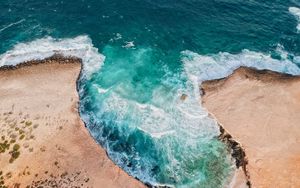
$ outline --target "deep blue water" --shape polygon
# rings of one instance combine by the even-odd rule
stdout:
[[[216,121],[208,117],[206,110],[201,107],[198,87],[201,81],[223,77],[227,75],[234,69],[241,65],[295,74],[300,74],[298,66],[300,62],[300,34],[297,28],[300,20],[300,0],[294,0],[160,0],[85,0],[77,1],[65,0],[41,1],[0,0],[0,55],[0,65],[17,63],[30,58],[42,58],[58,52],[68,55],[75,55],[84,59],[84,70],[79,82],[80,110],[81,116],[90,132],[99,144],[105,147],[111,159],[131,175],[146,183],[155,184],[165,184],[177,187],[223,187],[229,182],[234,168],[234,162],[226,146],[217,139],[219,132]],[[188,96],[185,101],[179,98],[184,95]]]

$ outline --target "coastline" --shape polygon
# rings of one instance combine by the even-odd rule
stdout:
[[[90,0],[74,1],[22,1],[9,0],[1,2],[0,40],[0,188],[37,187],[72,187],[129,188],[133,187],[166,188],[300,188],[300,84],[300,0],[280,1],[157,1],[94,1]]]
[[[252,187],[250,175],[249,171],[247,167],[248,163],[248,160],[246,155],[245,150],[240,143],[235,140],[230,133],[226,132],[228,131],[224,129],[224,126],[219,123],[218,124],[220,130],[220,134],[218,138],[224,143],[225,143],[229,150],[230,150],[232,158],[235,162],[236,168],[232,178],[228,186],[226,187],[231,188],[250,188]],[[211,118],[215,119],[217,118],[212,115],[214,114],[208,113]]]
[[[224,127],[225,136],[220,136],[236,140],[241,146],[245,152],[246,158],[246,163],[243,171],[253,187],[288,187],[299,186],[300,184],[296,177],[300,175],[299,156],[300,152],[298,148],[300,133],[297,128],[298,117],[300,100],[299,96],[300,92],[300,77],[266,70],[259,70],[252,68],[240,67],[234,71],[231,75],[221,79],[206,81],[201,84],[202,98],[202,104],[219,123],[221,131]]]
[[[80,58],[56,55],[42,60],[36,60],[30,61],[13,66],[6,66],[0,67],[0,80],[4,83],[0,88],[0,95],[4,105],[0,109],[0,121],[6,121],[10,128],[2,127],[1,133],[5,129],[10,139],[14,140],[11,133],[19,124],[24,127],[18,129],[20,136],[18,141],[11,143],[9,148],[0,154],[4,156],[0,161],[0,165],[4,167],[0,175],[5,181],[5,185],[14,186],[25,187],[24,184],[33,186],[46,185],[50,183],[58,184],[62,182],[69,183],[64,185],[81,185],[95,186],[103,183],[109,187],[133,187],[145,187],[151,185],[145,185],[130,176],[116,165],[109,159],[105,150],[99,145],[94,140],[88,132],[79,116],[78,107],[79,101],[77,83],[82,70],[82,63]],[[234,175],[233,180],[228,187],[251,187],[252,183],[254,187],[266,187],[266,185],[258,185],[257,175],[252,176],[254,167],[251,163],[254,160],[248,154],[248,146],[228,127],[228,123],[224,120],[219,121],[219,111],[216,112],[213,105],[217,104],[215,97],[222,94],[224,88],[244,79],[265,83],[273,83],[278,82],[285,85],[291,82],[300,82],[300,77],[266,70],[257,70],[253,68],[241,67],[233,72],[230,76],[221,79],[206,81],[201,85],[202,97],[202,103],[208,110],[211,117],[217,119],[219,123],[221,133],[219,137],[231,150],[233,159],[235,159],[237,169]],[[39,76],[31,79],[35,84],[30,86],[35,86],[41,81],[47,86],[49,81],[64,85],[63,89],[68,86],[68,92],[63,93],[67,96],[72,95],[70,103],[66,105],[61,105],[70,110],[63,109],[74,117],[64,119],[66,115],[62,116],[54,113],[50,109],[61,112],[62,109],[52,109],[53,104],[45,101],[41,102],[36,99],[45,91],[55,94],[54,100],[58,97],[57,93],[59,88],[54,92],[52,84],[52,88],[37,88],[38,95],[25,93],[25,98],[20,97],[22,93],[26,88],[23,83],[29,82],[26,77],[30,78],[30,75]],[[68,141],[64,138],[74,137],[72,142],[61,148],[58,143],[62,141]],[[83,164],[78,165],[83,158],[74,157],[73,152],[75,150],[81,155],[85,155]],[[31,104],[35,107],[45,104],[45,106],[39,108],[38,113],[47,112],[41,115],[31,109]],[[19,152],[18,157],[11,162],[9,162],[13,152]],[[56,78],[64,77],[61,75],[69,75],[66,80],[62,79],[57,83]],[[87,151],[78,151],[78,144],[81,150],[87,147]],[[86,163],[97,164],[101,164],[100,166],[90,165],[86,165]],[[14,149],[17,143],[21,147],[17,150]],[[101,178],[93,181],[93,177],[99,177],[101,174]],[[5,172],[12,167],[14,172]],[[64,181],[64,179],[75,179],[70,182]],[[214,99],[214,103],[210,104],[212,96]],[[41,169],[40,163],[47,167]],[[63,138],[56,138],[62,133]],[[53,120],[61,126],[54,125]],[[83,170],[77,171],[79,165]],[[1,145],[6,140],[1,139]],[[44,137],[46,132],[51,134]],[[57,181],[56,178],[60,178],[60,182]],[[28,93],[35,92],[34,89]],[[32,72],[32,69],[39,69]],[[59,152],[52,152],[57,149]],[[34,133],[38,130],[38,135]],[[55,147],[50,145],[55,143]],[[91,145],[88,148],[87,143]],[[52,75],[59,74],[55,77]],[[249,158],[250,164],[247,163]],[[22,85],[22,87],[14,87]],[[24,133],[24,137],[20,139]],[[19,163],[23,160],[23,164]],[[47,159],[46,164],[44,159]]]
[[[30,61],[14,66],[5,66],[0,68],[0,79],[2,83],[0,87],[1,103],[0,111],[1,131],[3,138],[1,138],[1,152],[0,165],[2,167],[0,176],[4,179],[3,186],[14,187],[23,187],[30,186],[34,187],[43,186],[82,186],[97,187],[97,185],[106,185],[106,187],[146,187],[142,183],[127,174],[109,159],[104,149],[94,141],[88,132],[79,116],[78,109],[78,104],[79,100],[77,90],[77,82],[82,66],[81,59],[69,57],[65,58],[57,55],[46,59],[37,61]]]

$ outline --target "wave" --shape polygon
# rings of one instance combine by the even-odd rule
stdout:
[[[290,7],[289,10],[289,12],[295,16],[298,21],[297,30],[300,31],[300,8],[294,7]]]
[[[280,46],[277,50],[277,59],[273,58],[270,54],[266,54],[247,50],[243,50],[240,54],[232,54],[225,52],[221,52],[217,54],[207,55],[202,55],[189,51],[182,51],[182,60],[184,64],[185,69],[188,74],[190,79],[199,83],[206,80],[211,80],[216,79],[223,78],[231,74],[236,69],[242,66],[251,67],[261,70],[265,69],[274,71],[284,73],[295,75],[300,75],[300,70],[297,64],[299,64],[300,57],[289,54],[283,50]]]
[[[52,56],[57,53],[66,57],[71,56],[81,58],[83,62],[83,67],[84,71],[82,71],[83,76],[89,76],[100,69],[103,63],[105,58],[102,54],[98,53],[98,49],[93,46],[91,39],[87,36],[80,36],[73,38],[57,39],[50,37],[35,40],[31,42],[25,43],[20,43],[16,45],[10,50],[0,56],[0,66],[9,65],[15,65],[24,62],[32,60],[39,60],[47,58]]]

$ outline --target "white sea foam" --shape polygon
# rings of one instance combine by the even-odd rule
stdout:
[[[215,54],[211,55],[202,55],[189,51],[182,51],[182,61],[184,65],[184,69],[190,81],[193,85],[194,91],[193,90],[194,96],[198,96],[199,101],[201,100],[201,96],[199,92],[199,86],[202,81],[216,79],[225,77],[229,75],[236,69],[241,66],[252,67],[259,69],[266,69],[284,73],[287,73],[295,75],[300,75],[300,69],[295,63],[299,63],[300,57],[294,57],[293,60],[288,59],[289,55],[283,48],[282,46],[279,46],[277,50],[281,57],[280,61],[279,59],[274,59],[270,56],[262,53],[245,50],[238,54],[222,53]],[[209,127],[218,127],[217,122],[213,121],[209,118],[205,119],[204,118],[199,121],[203,123]],[[207,111],[199,104],[200,111],[205,112]],[[206,129],[199,129],[200,132]],[[195,110],[195,107],[190,109]]]
[[[155,144],[155,148],[163,153],[165,158],[168,162],[169,174],[179,182],[186,176],[186,167],[184,161],[192,161],[196,159],[204,157],[204,147],[220,134],[218,125],[215,119],[210,118],[206,109],[202,107],[200,102],[201,98],[199,91],[199,85],[202,81],[225,77],[241,66],[254,67],[260,69],[269,69],[274,71],[287,73],[296,75],[300,75],[300,70],[293,61],[289,59],[290,55],[284,50],[282,46],[278,46],[277,53],[279,59],[275,59],[266,54],[244,50],[237,54],[221,53],[210,55],[202,55],[189,51],[182,52],[182,59],[184,67],[182,74],[176,74],[166,69],[166,76],[162,79],[162,83],[153,89],[150,101],[142,103],[123,94],[126,92],[123,87],[127,87],[128,91],[133,92],[134,88],[128,89],[131,85],[121,84],[111,89],[105,98],[100,97],[101,93],[97,92],[99,100],[93,103],[102,105],[97,110],[94,119],[98,117],[105,117],[100,120],[109,123],[113,119],[115,128],[126,127],[126,131],[122,131],[122,134],[129,135],[136,129],[143,131],[145,135],[149,135]],[[147,177],[147,174],[142,170],[135,169],[135,175],[141,179],[149,182],[156,183],[151,177]],[[112,153],[107,146],[109,152],[117,162],[118,164],[122,164],[120,154]],[[137,58],[137,63],[148,58],[142,56],[134,54],[142,59]],[[134,65],[125,68],[130,72],[135,69]],[[184,94],[188,95],[183,101],[179,98]],[[200,171],[195,180],[203,176]],[[212,149],[210,150],[218,155],[216,150]],[[183,85],[182,80],[187,80]],[[196,174],[190,174],[192,177]]]
[[[106,89],[102,88],[99,86],[95,84],[92,85],[97,89],[98,93],[103,94],[109,91],[110,88]]]
[[[251,51],[247,50],[243,50],[240,54],[232,54],[224,52],[221,52],[217,54],[209,55],[202,55],[189,51],[182,51],[183,61],[185,69],[188,74],[190,79],[194,82],[200,83],[202,81],[223,78],[229,75],[236,69],[242,66],[251,67],[256,68],[261,70],[265,69],[295,75],[300,75],[300,69],[296,64],[298,61],[299,57],[295,56],[292,61],[288,58],[284,51],[282,52],[279,51],[281,55],[281,59],[273,59],[270,55]]]
[[[31,42],[25,43],[20,43],[14,46],[14,48],[1,55],[0,56],[0,66],[9,65],[16,65],[23,62],[31,60],[39,60],[50,57],[56,53],[60,54],[66,57],[71,56],[81,58],[83,62],[83,72],[84,76],[89,76],[94,72],[100,69],[103,63],[105,58],[102,54],[98,53],[98,49],[93,46],[91,39],[87,36],[79,36],[74,38],[56,39],[49,37],[44,38],[35,40]]]
[[[298,21],[297,30],[300,31],[300,8],[294,7],[290,7],[289,10],[289,12],[295,16]]]
[[[136,45],[134,45],[134,41],[128,41],[130,42],[126,42],[125,45],[121,46],[124,48],[132,48]]]

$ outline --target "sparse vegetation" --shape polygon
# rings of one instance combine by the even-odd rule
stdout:
[[[31,126],[32,124],[32,122],[30,121],[26,121],[25,124],[27,126]]]
[[[15,162],[13,161],[16,160],[20,155],[20,150],[19,152],[20,146],[19,144],[15,144],[13,147],[12,151],[9,152],[11,156],[10,160],[9,158],[9,163]]]
[[[19,150],[20,149],[20,145],[19,144],[15,144],[13,147],[13,150]]]
[[[36,138],[32,134],[32,132],[33,128],[37,129],[38,125],[39,124],[33,124],[34,122],[30,120],[28,120],[29,116],[30,115],[28,115],[21,117],[23,113],[22,112],[18,113],[15,113],[11,111],[9,112],[2,113],[4,117],[0,117],[0,129],[1,133],[3,133],[0,138],[0,155],[4,155],[5,153],[10,156],[9,160],[8,161],[9,163],[13,163],[16,159],[20,157],[21,153],[21,149],[20,145],[24,146],[24,148],[28,148],[30,142],[24,142],[25,138],[27,140]],[[29,148],[29,152],[33,152],[33,148]],[[19,114],[19,116],[14,118],[14,114]],[[23,120],[22,121],[18,121],[17,118],[22,118]],[[2,115],[1,113],[0,116]],[[5,152],[8,151],[10,152]],[[0,187],[1,188],[2,184]]]
[[[0,153],[4,153],[5,151],[9,150],[10,146],[10,144],[6,139],[4,142],[0,143]]]
[[[23,134],[18,138],[21,140],[25,138],[25,135]]]

